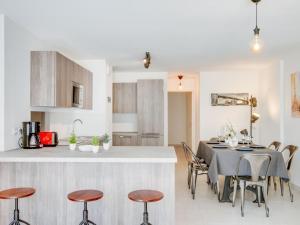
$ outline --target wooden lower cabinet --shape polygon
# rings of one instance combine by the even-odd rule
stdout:
[[[163,146],[164,144],[164,137],[162,136],[156,136],[152,135],[154,136],[148,135],[142,135],[138,137],[138,145],[141,146]]]
[[[137,134],[113,134],[113,146],[137,146],[138,144],[137,138]]]

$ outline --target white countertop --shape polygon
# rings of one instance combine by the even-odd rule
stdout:
[[[75,151],[70,151],[67,146],[58,146],[56,147],[44,148],[35,150],[19,149],[0,152],[0,163],[3,162],[92,162],[113,163],[113,162],[124,163],[176,163],[177,159],[175,151],[173,147],[165,147],[133,146],[112,147],[106,152],[101,146],[99,153],[87,152],[81,152],[76,149]]]

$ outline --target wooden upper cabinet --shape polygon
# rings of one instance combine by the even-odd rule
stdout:
[[[84,109],[92,109],[92,104],[93,82],[92,73],[59,53],[54,51],[33,51],[31,54],[31,106],[59,107],[66,108],[72,107],[73,81],[84,86]]]
[[[137,83],[114,83],[113,86],[113,113],[137,113]]]
[[[146,138],[150,133],[150,136],[162,136],[164,133],[164,85],[163,80],[157,79],[151,80],[138,80],[137,84],[137,88],[138,104],[137,102],[138,110],[138,132]]]

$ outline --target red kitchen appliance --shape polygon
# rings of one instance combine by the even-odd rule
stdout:
[[[39,134],[41,145],[42,143],[44,147],[54,147],[58,145],[58,136],[57,132],[45,131],[41,131]]]

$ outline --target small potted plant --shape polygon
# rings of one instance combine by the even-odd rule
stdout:
[[[74,150],[75,150],[77,142],[77,138],[75,134],[76,133],[71,133],[70,137],[69,138],[69,149],[73,151]]]
[[[106,132],[104,136],[103,135],[103,140],[102,141],[104,150],[108,150],[110,147],[110,137]]]
[[[92,150],[94,153],[98,153],[99,151],[100,145],[100,141],[99,137],[95,136],[92,138],[91,145],[92,143]]]

